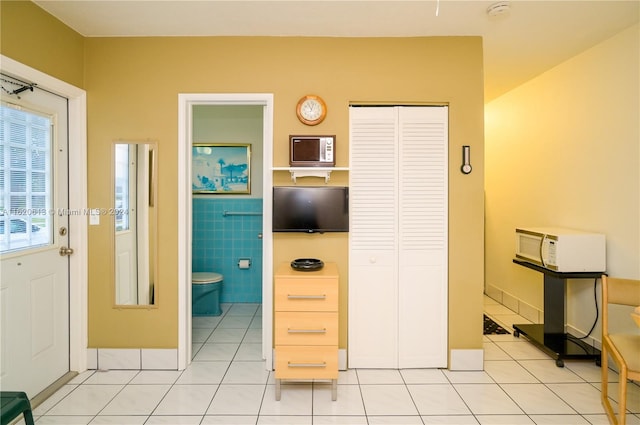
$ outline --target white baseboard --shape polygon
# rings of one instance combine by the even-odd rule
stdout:
[[[496,287],[491,285],[486,285],[485,290],[485,294],[496,301],[533,323],[543,323],[544,315],[544,311],[539,309]]]
[[[603,347],[601,345],[601,341],[594,339],[593,334],[588,337],[583,339],[582,341],[589,345],[590,345],[599,350]],[[569,325],[565,325],[565,331],[573,336],[580,337],[584,336],[586,332],[581,331],[574,327]]]
[[[178,370],[178,349],[151,349],[147,348],[133,349],[93,348],[87,348],[87,369],[97,370]]]
[[[342,371],[346,371],[347,369],[347,349],[339,349],[338,352],[338,369]]]
[[[449,370],[456,371],[480,371],[484,370],[484,349],[452,349],[450,353],[450,365]]]

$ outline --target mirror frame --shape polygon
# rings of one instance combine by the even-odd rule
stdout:
[[[134,140],[120,139],[113,142],[111,148],[110,211],[109,227],[111,246],[110,269],[113,273],[111,293],[113,309],[154,309],[159,307],[158,262],[158,207],[157,185],[158,173],[158,143],[152,140]],[[148,145],[149,158],[148,163],[148,222],[155,230],[148,232],[149,244],[149,287],[153,287],[153,303],[145,304],[117,304],[117,267],[116,217],[117,213],[116,200],[116,145],[131,145]]]

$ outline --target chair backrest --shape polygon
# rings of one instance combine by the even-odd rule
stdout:
[[[603,313],[602,322],[602,330],[604,335],[608,334],[608,303],[631,306],[640,306],[640,280],[625,279],[609,277],[603,274],[602,279],[602,287],[603,291],[602,302],[603,304],[602,309]]]

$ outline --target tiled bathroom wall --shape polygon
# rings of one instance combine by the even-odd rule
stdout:
[[[259,236],[262,232],[262,199],[248,198],[237,199],[209,197],[193,197],[193,214],[192,271],[197,272],[217,272],[223,274],[224,280],[220,301],[228,303],[262,303],[262,240]],[[250,259],[251,263],[249,269],[239,269],[238,264],[240,259]],[[243,214],[239,215],[224,215],[225,211],[235,214],[240,213],[248,213],[260,215]]]

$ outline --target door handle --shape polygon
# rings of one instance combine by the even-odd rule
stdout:
[[[75,251],[71,248],[65,247],[64,246],[60,248],[59,252],[60,256],[69,256],[73,254],[74,252]]]

